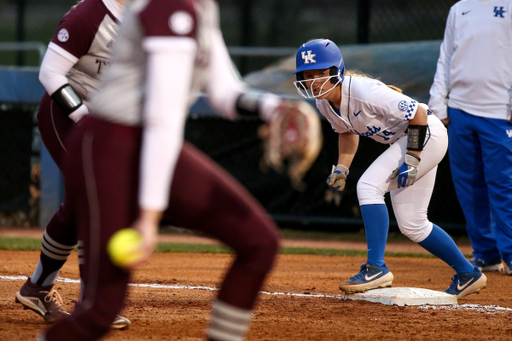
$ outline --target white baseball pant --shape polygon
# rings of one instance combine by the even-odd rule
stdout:
[[[428,121],[429,131],[427,131],[426,144],[421,154],[421,161],[418,167],[418,174],[416,182],[411,186],[403,188],[398,188],[397,179],[390,179],[391,172],[403,164],[406,152],[407,136],[403,136],[393,144],[373,162],[360,178],[357,185],[357,192],[360,206],[376,204],[385,204],[384,195],[389,192],[400,231],[413,241],[419,243],[428,237],[432,230],[432,223],[428,220],[427,213],[435,182],[437,166],[446,154],[448,143],[447,131],[442,122],[433,115],[428,115]]]

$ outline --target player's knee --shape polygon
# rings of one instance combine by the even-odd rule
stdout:
[[[428,220],[420,222],[398,222],[399,230],[400,228],[401,233],[408,237],[412,241],[418,243],[426,239],[430,233],[432,229],[432,224]]]
[[[360,179],[357,184],[357,194],[360,206],[365,205],[384,203],[384,197],[385,193],[380,189],[378,185],[369,181],[365,181],[364,179]]]
[[[269,272],[272,268],[275,258],[280,246],[279,238],[277,233],[267,233],[264,237],[254,241],[244,247],[242,251],[237,254],[240,260],[245,263],[244,268],[251,273],[259,275],[263,275]]]

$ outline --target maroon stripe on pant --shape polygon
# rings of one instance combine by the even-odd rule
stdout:
[[[138,216],[138,186],[140,150],[142,135],[141,128],[122,126],[89,115],[84,118],[70,141],[70,155],[66,168],[66,189],[76,216],[79,229],[79,239],[83,244],[85,262],[81,266],[81,275],[86,285],[83,302],[70,317],[55,324],[48,331],[46,340],[95,340],[108,332],[111,323],[122,308],[129,275],[111,263],[106,250],[107,241],[115,231],[131,225]],[[232,247],[238,255],[228,271],[218,298],[237,307],[248,309],[252,308],[265,277],[272,267],[278,247],[278,236],[276,226],[258,203],[238,182],[206,156],[188,143],[184,143],[176,168],[171,190],[169,207],[164,216],[180,226],[207,233]]]

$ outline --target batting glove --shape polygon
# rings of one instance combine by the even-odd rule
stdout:
[[[416,155],[412,153],[407,152],[405,156],[405,161],[399,168],[395,169],[391,175],[391,179],[398,177],[397,181],[398,183],[398,188],[411,186],[415,183],[417,175],[418,170],[417,168],[421,159]]]
[[[329,177],[328,177],[326,182],[328,186],[337,191],[343,191],[345,187],[346,179],[349,173],[349,169],[343,165],[342,164],[338,164],[335,168],[333,165],[333,169],[332,172]]]

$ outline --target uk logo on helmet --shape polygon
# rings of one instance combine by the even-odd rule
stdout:
[[[312,50],[307,50],[309,51],[302,51],[301,55],[303,60],[304,60],[304,64],[316,63],[316,60],[313,58],[316,57],[316,54],[312,54]]]

